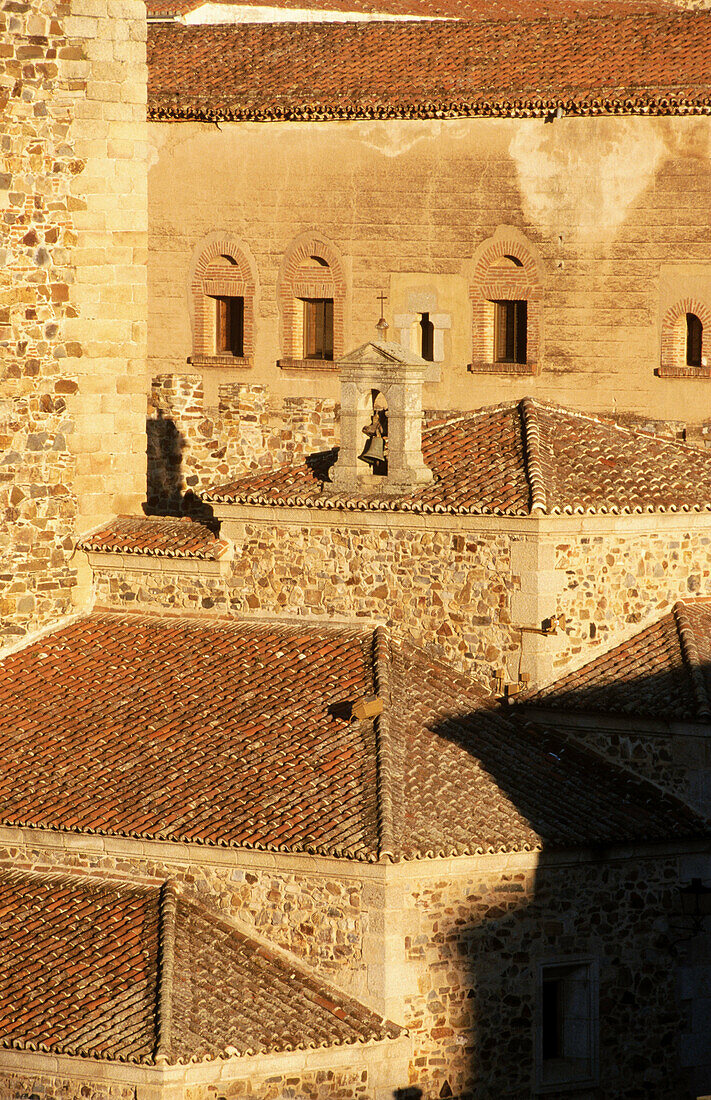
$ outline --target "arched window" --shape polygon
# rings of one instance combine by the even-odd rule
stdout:
[[[194,313],[192,364],[200,366],[250,367],[254,348],[254,310],[255,278],[252,267],[243,248],[226,238],[217,236],[202,246],[195,264],[191,284]]]
[[[711,377],[711,369],[707,361],[707,346],[709,327],[711,323],[711,310],[701,301],[689,297],[680,300],[666,312],[662,321],[660,365],[656,372],[660,377],[683,378]]]
[[[346,288],[342,263],[333,246],[323,239],[311,236],[302,238],[293,245],[285,258],[279,283],[278,295],[282,318],[284,355],[279,361],[279,367],[286,369],[333,370],[335,361],[344,352],[344,323]]]
[[[472,302],[472,360],[469,371],[520,374],[536,374],[539,366],[540,326],[542,292],[538,267],[530,251],[518,240],[504,235],[487,242],[479,249],[470,286],[470,298]]]

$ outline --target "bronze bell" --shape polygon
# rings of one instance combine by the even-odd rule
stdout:
[[[385,456],[384,441],[382,436],[378,434],[369,437],[359,458],[363,461],[373,466],[376,466],[385,461]]]

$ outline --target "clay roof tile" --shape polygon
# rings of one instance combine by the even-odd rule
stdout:
[[[548,116],[559,108],[570,114],[631,113],[655,114],[708,113],[711,109],[709,12],[681,11],[673,6],[592,4],[589,8],[562,0],[556,4],[519,4],[493,16],[480,6],[470,18],[436,21],[315,23],[311,22],[188,26],[162,22],[149,27],[149,117],[158,120],[234,120],[261,121],[478,116]]]
[[[171,618],[104,611],[67,626],[0,661],[0,823],[10,825],[288,851],[305,851],[357,860],[421,858],[429,855],[576,846],[589,842],[642,841],[699,834],[695,815],[634,779],[559,735],[496,712],[489,698],[467,678],[408,643],[367,628],[259,624],[197,618]],[[350,707],[357,698],[378,691],[385,704],[381,717],[350,722]]]
[[[376,496],[338,496],[323,490],[337,456],[337,449],[309,457],[304,464],[257,472],[203,493],[204,500],[214,503],[244,503],[273,505],[297,505],[320,508],[407,510],[421,513],[490,514],[504,515],[597,513],[606,514],[677,511],[711,511],[711,454],[655,435],[623,427],[611,421],[528,398],[456,417],[437,423],[422,433],[423,458],[434,474],[434,483],[409,495],[393,499]]]

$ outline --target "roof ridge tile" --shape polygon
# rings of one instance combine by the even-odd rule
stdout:
[[[178,893],[175,883],[171,880],[167,880],[161,885],[159,907],[159,929],[157,999],[156,1012],[157,1021],[154,1060],[156,1065],[167,1065],[171,1060],[171,1045],[176,922]]]
[[[524,450],[524,461],[530,488],[530,510],[532,514],[547,514],[547,493],[545,484],[541,459],[541,434],[536,405],[532,398],[526,396],[520,403],[520,412],[523,430]]]
[[[395,859],[394,814],[392,792],[394,777],[394,763],[391,739],[390,719],[391,707],[391,673],[392,656],[389,631],[384,626],[377,626],[373,633],[373,670],[376,692],[383,700],[383,710],[374,720],[376,740],[377,794],[377,809],[379,833],[379,858]]]

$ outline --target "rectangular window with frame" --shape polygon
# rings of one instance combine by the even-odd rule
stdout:
[[[495,302],[494,331],[494,362],[513,363],[525,364],[527,360],[527,300],[500,300]]]
[[[421,344],[421,354],[422,358],[429,362],[433,362],[434,358],[434,325],[430,318],[429,312],[420,314]]]
[[[304,359],[333,360],[334,349],[333,332],[333,299],[304,299],[303,327]]]
[[[215,328],[215,354],[230,354],[241,359],[244,355],[244,298],[221,296],[215,298],[216,307]]]
[[[585,1086],[595,1084],[598,1074],[598,981],[597,968],[594,960],[581,960],[568,963],[539,964],[537,1040],[537,1092],[550,1092],[573,1085]]]

